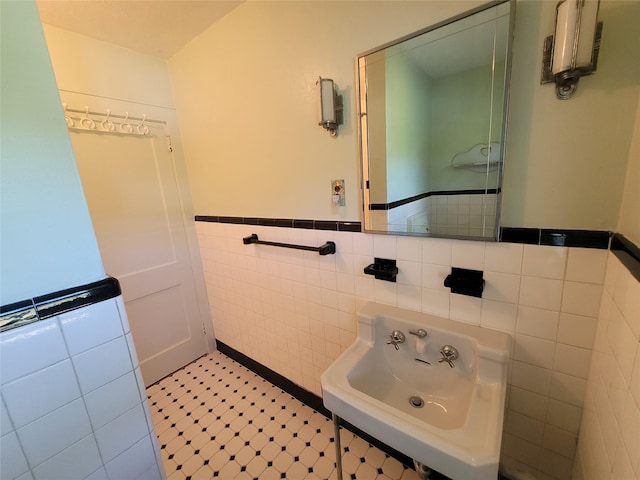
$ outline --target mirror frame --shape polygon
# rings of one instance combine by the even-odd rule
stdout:
[[[502,194],[506,148],[510,83],[516,7],[516,0],[494,0],[424,28],[358,54],[355,58],[356,113],[358,132],[358,144],[360,163],[360,171],[362,210],[362,227],[364,233],[425,237],[434,238],[449,238],[482,241],[499,241],[500,227],[500,215],[502,207]],[[362,86],[361,82],[367,81],[360,75],[360,60],[365,57],[419,36],[446,26],[502,4],[509,4],[509,21],[505,62],[505,84],[502,113],[503,119],[501,133],[500,161],[498,167],[498,180],[496,189],[498,196],[496,203],[495,223],[492,236],[472,236],[411,232],[403,232],[384,230],[377,230],[369,228],[370,220],[368,216],[370,211],[369,192],[369,158],[363,144],[363,115],[361,105]]]

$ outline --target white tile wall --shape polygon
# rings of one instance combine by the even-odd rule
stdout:
[[[65,360],[14,381],[3,386],[3,397],[12,414],[13,424],[16,429],[25,425],[53,410],[63,406],[80,397],[80,392],[71,361]]]
[[[502,461],[506,471],[530,473],[534,478],[567,480],[572,469],[585,393],[605,271],[603,267],[607,252],[586,249],[383,236],[357,233],[313,231],[313,236],[294,229],[196,222],[212,317],[218,339],[320,396],[320,374],[356,337],[356,310],[371,300],[509,332],[515,337]],[[442,283],[451,266],[482,269],[485,273],[485,295],[480,299],[452,294]],[[259,245],[243,245],[242,238],[256,232],[264,240],[316,244],[331,240],[336,241],[337,255],[319,258],[312,253]],[[373,262],[374,253],[397,259],[400,271],[397,284],[377,280],[363,273],[363,268]],[[632,294],[616,293],[627,310],[632,310]],[[632,351],[630,343],[618,354],[628,362]],[[620,338],[622,327],[615,327],[610,334]],[[623,375],[640,375],[627,369]],[[640,321],[633,328],[640,332]]]
[[[4,480],[56,480],[109,479],[114,480],[163,479],[164,475],[152,423],[148,411],[144,386],[141,382],[136,358],[122,301],[118,297],[49,319],[5,332],[0,334],[0,392],[1,406],[0,429],[0,477]]]
[[[485,237],[492,235],[495,225],[495,214],[499,200],[496,194],[474,194],[470,195],[434,195],[388,210],[378,210],[369,212],[371,222],[374,230],[385,230],[390,229],[395,232],[413,232],[434,234]]]
[[[595,335],[592,360],[589,372],[584,403],[584,412],[581,422],[577,460],[574,466],[573,475],[576,480],[595,480],[606,479],[619,480],[640,478],[640,333],[637,326],[640,321],[640,284],[620,262],[614,254],[609,253],[606,258],[606,275]],[[600,271],[602,267],[601,261],[593,267]],[[587,272],[581,269],[581,274],[587,276]]]

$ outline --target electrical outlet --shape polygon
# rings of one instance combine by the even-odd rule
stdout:
[[[342,179],[340,180],[332,180],[331,184],[331,188],[332,202],[336,205],[345,206],[345,191],[344,180]]]

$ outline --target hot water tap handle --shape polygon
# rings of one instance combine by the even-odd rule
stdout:
[[[404,342],[406,338],[404,334],[400,331],[398,330],[394,330],[390,335],[390,340],[386,343],[393,345],[396,350],[399,350],[399,344]]]

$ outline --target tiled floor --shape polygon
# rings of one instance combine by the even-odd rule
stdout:
[[[333,422],[218,351],[199,359],[146,389],[168,480],[235,479],[242,480],[297,479],[336,479],[334,435]],[[344,479],[373,480],[419,480],[417,473],[346,430],[341,428]]]

